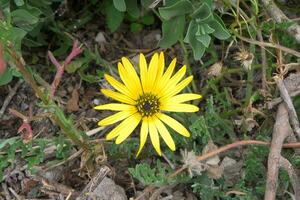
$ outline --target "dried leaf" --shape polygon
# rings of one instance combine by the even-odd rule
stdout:
[[[215,150],[219,148],[214,144],[212,140],[210,140],[206,146],[204,148],[202,152],[202,154],[205,154]],[[219,156],[217,155],[213,157],[206,160],[206,164],[211,165],[217,165],[220,161]]]
[[[213,179],[218,179],[222,177],[223,173],[223,168],[217,165],[213,165],[215,166],[209,166],[207,169],[208,176]]]
[[[70,99],[68,101],[66,107],[67,111],[70,112],[78,111],[79,109],[78,103],[79,99],[79,97],[78,90],[76,89],[74,89],[72,93],[72,95]]]
[[[217,77],[221,75],[221,73],[223,66],[222,62],[218,62],[209,67],[208,72],[208,77]]]
[[[187,168],[191,177],[193,177],[195,175],[201,175],[202,172],[206,170],[206,165],[197,160],[197,157],[193,151],[188,152],[186,149],[183,151],[181,151],[182,157],[182,161]]]
[[[238,162],[235,160],[229,157],[225,157],[222,161],[220,166],[223,168],[223,175],[225,179],[226,184],[231,185],[235,184],[240,178],[240,171],[243,165],[243,162]]]

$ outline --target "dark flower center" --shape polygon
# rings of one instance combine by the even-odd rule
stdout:
[[[156,95],[155,95],[151,93],[145,93],[138,98],[136,106],[138,110],[138,112],[140,112],[143,117],[146,116],[148,117],[151,116],[156,113],[159,112],[160,103]]]

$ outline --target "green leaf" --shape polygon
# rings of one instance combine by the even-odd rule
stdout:
[[[183,15],[184,16],[179,16],[167,21],[163,21],[162,26],[162,38],[159,42],[159,46],[163,48],[168,48],[177,42],[182,36],[184,31],[185,25],[185,16]],[[175,27],[177,28],[174,28]]]
[[[140,15],[140,11],[138,7],[137,0],[126,0],[127,13],[132,17],[136,19],[138,19]]]
[[[73,61],[68,65],[66,66],[66,70],[68,73],[72,73],[76,72],[76,70],[80,68],[84,63],[84,60],[82,59],[78,59]]]
[[[180,0],[175,4],[171,6],[159,8],[159,13],[162,18],[166,20],[168,20],[172,18],[177,16],[184,15],[191,12],[193,9],[193,7],[189,0]]]
[[[106,22],[108,27],[111,32],[115,32],[118,28],[122,22],[124,18],[124,13],[117,10],[112,3],[113,2],[107,2],[105,5]]]
[[[198,30],[198,24],[194,21],[196,20],[192,20],[189,25],[187,33],[184,39],[184,42],[189,43],[191,46],[193,50],[193,54],[195,59],[198,60],[200,60],[202,57],[204,53],[206,48],[202,43],[197,40],[196,35],[196,34]]]
[[[141,3],[144,8],[149,8],[149,6],[155,1],[153,0],[141,0]]]
[[[196,140],[197,138],[201,138],[202,142],[202,143],[206,144],[211,138],[208,126],[206,121],[204,117],[205,116],[201,116],[193,115],[189,118],[189,120],[191,123],[190,127],[189,125],[189,129],[192,133],[191,136],[193,140]]]
[[[13,70],[12,68],[8,68],[4,73],[0,75],[0,86],[5,85],[11,81],[13,77]]]
[[[18,9],[11,12],[11,14],[12,20],[15,25],[24,30],[29,31],[33,29],[35,24],[39,21],[39,18],[31,14],[31,13],[24,9]]]
[[[21,49],[21,43],[23,39],[27,33],[27,32],[19,28],[15,27],[14,26],[11,30],[10,40],[12,41],[17,51],[20,51]]]
[[[18,6],[23,6],[24,5],[24,1],[22,0],[14,0],[14,3]]]
[[[208,25],[214,29],[216,30],[212,33],[216,38],[217,38],[221,40],[223,40],[227,39],[231,36],[227,31],[222,25],[221,22],[223,20],[219,19],[220,21],[219,21],[217,20],[218,18],[219,17],[215,15],[213,20],[212,18],[208,23]]]
[[[0,139],[0,149],[1,149],[7,145],[7,144],[10,145],[14,143],[15,141],[19,139],[19,137],[10,137],[12,138],[4,139]]]
[[[202,5],[191,14],[191,17],[198,20],[203,20],[207,18],[211,15],[212,12],[210,7],[205,3],[202,4]]]
[[[156,163],[156,167],[152,168],[147,164],[145,163],[136,165],[135,168],[130,168],[128,169],[131,175],[135,178],[139,180],[142,184],[147,185],[161,186],[167,184],[171,183],[175,181],[174,178],[165,179],[169,170],[162,165],[159,159]]]
[[[126,10],[126,5],[124,0],[113,0],[114,7],[121,12],[125,12]]]
[[[154,24],[155,20],[154,16],[149,14],[148,15],[144,15],[141,19],[143,24],[146,25],[150,25]]]
[[[213,5],[213,1],[215,0],[202,0],[202,2],[207,4],[211,9]]]
[[[130,26],[130,30],[135,33],[138,32],[139,32],[143,29],[143,25],[139,23],[131,23]]]
[[[203,35],[196,35],[196,39],[200,42],[207,48],[209,46],[211,39],[211,37],[207,34]]]
[[[214,32],[216,30],[212,28],[207,24],[204,24],[202,25],[205,32],[205,33],[210,34]]]

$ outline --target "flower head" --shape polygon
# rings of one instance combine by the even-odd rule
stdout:
[[[234,58],[235,60],[240,61],[245,70],[249,71],[251,68],[252,63],[253,61],[254,55],[250,52],[244,49],[240,49],[240,51],[236,53],[235,57]]]
[[[107,126],[122,121],[115,128],[110,131],[106,137],[109,140],[116,138],[116,144],[122,143],[134,130],[141,122],[140,133],[140,144],[137,156],[140,153],[147,139],[150,134],[150,139],[157,153],[161,156],[160,141],[160,137],[164,140],[168,147],[173,151],[175,150],[175,144],[166,126],[166,125],[183,136],[188,137],[191,135],[184,126],[176,120],[166,114],[168,112],[196,112],[200,109],[196,106],[184,102],[201,98],[200,94],[178,94],[191,82],[193,77],[190,76],[182,80],[186,72],[186,66],[184,66],[172,76],[176,62],[176,58],[172,61],[166,70],[164,70],[165,66],[164,55],[162,51],[159,56],[156,52],[152,57],[148,66],[144,54],[140,54],[139,63],[139,76],[133,66],[127,58],[123,57],[121,62],[118,63],[118,70],[122,83],[106,73],[105,78],[117,91],[102,89],[101,92],[105,95],[119,102],[96,106],[95,109],[100,110],[110,110],[118,112],[110,116],[99,121],[98,126]]]

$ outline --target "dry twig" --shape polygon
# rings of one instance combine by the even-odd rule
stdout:
[[[5,99],[0,111],[0,119],[1,119],[6,109],[13,97],[16,93],[19,87],[23,81],[20,78],[19,80],[10,91],[6,98],[7,99]]]
[[[292,22],[292,20],[287,17],[276,5],[273,0],[261,0],[262,3],[265,7],[267,11],[274,21],[278,23],[287,22]],[[300,43],[300,26],[296,23],[292,24],[287,30],[287,31],[291,36],[295,38],[298,43]]]
[[[293,55],[299,58],[300,58],[300,52],[296,51],[297,50],[291,49],[289,48],[278,44],[274,44],[265,42],[262,42],[250,39],[242,36],[237,35],[235,36],[242,40],[249,43],[263,47],[268,47],[278,49],[282,51]]]
[[[281,103],[283,100],[281,97],[277,97],[279,98],[276,98],[269,102],[267,102],[267,105],[266,105],[268,109],[271,109],[275,106]],[[299,90],[289,93],[290,96],[292,97],[296,96],[300,94],[300,87]]]
[[[279,162],[280,166],[281,167],[287,171],[292,185],[293,186],[296,198],[298,197],[299,199],[300,195],[300,189],[299,180],[297,175],[292,165],[288,160],[283,157],[281,157]]]
[[[298,137],[299,140],[300,138],[300,131],[299,122],[296,111],[293,104],[290,96],[289,95],[287,88],[286,88],[284,83],[281,77],[277,76],[275,76],[274,79],[276,83],[278,88],[279,88],[281,96],[285,103],[287,107],[288,112],[290,121],[293,128]]]
[[[267,88],[267,81],[266,77],[267,65],[267,61],[265,48],[261,47],[261,51],[262,67],[262,89],[265,91]],[[259,29],[257,32],[257,36],[260,42],[264,42],[263,40],[262,31]]]
[[[277,184],[279,167],[281,166],[285,166],[286,165],[279,162],[284,159],[281,155],[281,152],[284,140],[289,136],[294,134],[290,126],[288,118],[288,113],[287,109],[284,104],[280,104],[277,112],[276,121],[274,126],[270,152],[268,158],[268,166],[267,179],[265,195],[265,200],[275,200],[276,196]],[[299,188],[294,188],[295,193],[298,192]]]

